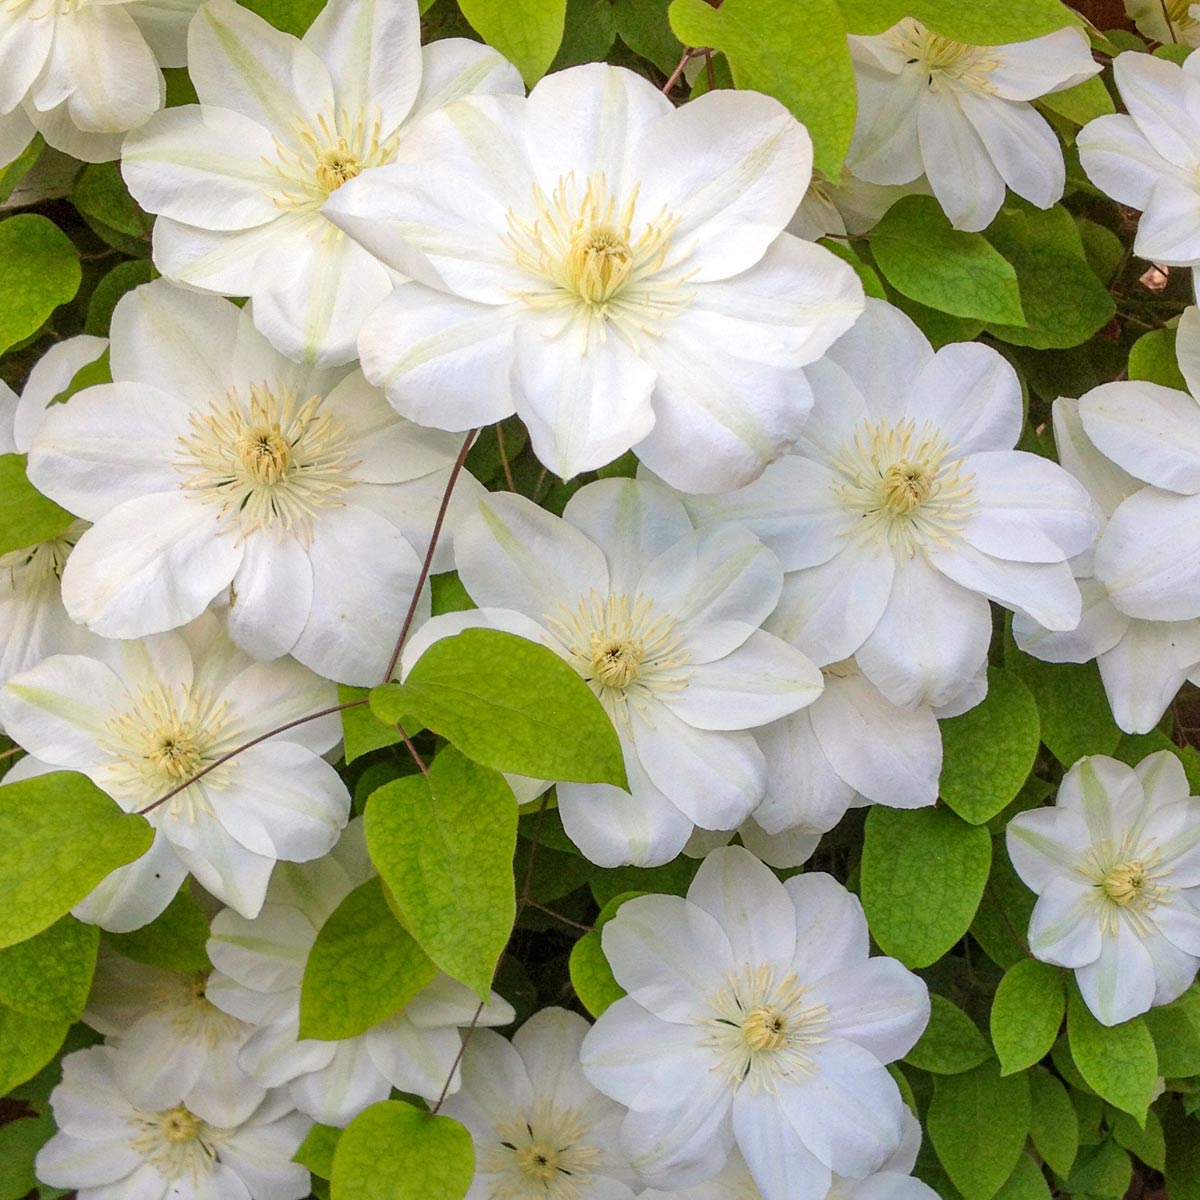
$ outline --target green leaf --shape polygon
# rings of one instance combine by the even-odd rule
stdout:
[[[671,30],[668,14],[670,0],[614,0],[613,12],[616,29],[622,40],[629,49],[657,66],[668,77],[680,61],[684,48]]]
[[[1072,1193],[1082,1193],[1105,1200],[1121,1200],[1128,1190],[1132,1174],[1132,1165],[1126,1152],[1112,1140],[1106,1139],[1097,1146],[1084,1148],[1080,1153],[1076,1163],[1066,1183],[1066,1190]]]
[[[857,34],[873,34],[885,31],[906,15],[913,15],[936,32],[953,39],[977,45],[997,45],[1040,37],[1077,20],[1058,0],[973,0],[969,5],[957,0],[840,0],[850,31]]]
[[[1144,1130],[1128,1113],[1113,1113],[1110,1123],[1112,1136],[1118,1144],[1152,1168],[1161,1172],[1165,1169],[1166,1161],[1165,1139],[1162,1124],[1157,1114],[1152,1110],[1148,1113]]]
[[[614,898],[628,892],[651,892],[684,896],[700,866],[700,861],[680,854],[675,860],[659,867],[648,868],[626,867],[611,869],[594,869],[588,879],[590,889],[596,902],[603,908]]]
[[[911,967],[926,967],[947,952],[968,930],[988,878],[992,841],[986,829],[969,825],[941,806],[907,811],[875,806],[867,816],[862,857],[861,897],[871,931],[881,950]]]
[[[104,933],[105,942],[122,955],[133,960],[172,971],[203,971],[211,967],[206,948],[210,930],[208,919],[185,883],[165,910],[149,924],[128,933]]]
[[[992,1039],[1004,1075],[1023,1070],[1039,1061],[1049,1053],[1058,1035],[1065,1012],[1066,998],[1062,973],[1051,965],[1029,958],[1020,960],[1011,966],[999,984],[993,1002],[990,1019]]]
[[[626,994],[623,988],[617,983],[602,949],[601,930],[625,902],[647,893],[632,891],[615,897],[604,906],[594,924],[593,929],[578,940],[572,948],[569,960],[569,973],[576,995],[592,1017],[597,1017],[614,1002]]]
[[[52,1114],[48,1111],[38,1116],[13,1120],[0,1127],[0,1200],[22,1200],[32,1189],[40,1187],[34,1169],[35,1155],[56,1130]],[[47,1189],[55,1194],[63,1194],[54,1189]],[[43,1190],[43,1200],[47,1193]]]
[[[1146,757],[1155,752],[1166,750],[1178,758],[1183,768],[1192,795],[1200,795],[1200,755],[1193,747],[1177,745],[1158,729],[1154,729],[1145,734],[1137,735],[1124,735],[1111,755],[1120,761],[1135,767]]]
[[[1149,1029],[1140,1017],[1112,1027],[1105,1027],[1091,1014],[1075,986],[1069,990],[1067,1030],[1072,1059],[1086,1082],[1106,1101],[1143,1122],[1154,1093],[1158,1073],[1157,1056]]]
[[[69,914],[30,939],[0,950],[0,1002],[25,1015],[52,1022],[73,1022],[79,1019],[84,1009],[94,972],[99,938],[99,928],[81,923]]]
[[[884,216],[870,236],[870,247],[879,271],[896,290],[919,303],[955,316],[1016,325],[1025,321],[1016,271],[981,234],[955,230],[933,196],[904,196]]]
[[[1163,1123],[1166,1146],[1166,1167],[1164,1172],[1167,1192],[1171,1200],[1200,1200],[1200,1139],[1196,1135],[1196,1118],[1185,1115],[1178,1105],[1172,1105],[1165,1110]]]
[[[837,179],[853,133],[856,109],[856,92],[844,21],[836,0],[806,0],[803,5],[790,0],[725,0],[717,9],[700,0],[673,0],[669,12],[671,27],[684,45],[718,48],[727,56],[737,88],[761,91],[782,101],[807,128],[813,140],[815,166],[831,178]]]
[[[970,1017],[952,1002],[937,993],[930,993],[931,1013],[929,1023],[919,1040],[902,1061],[923,1070],[936,1074],[956,1074],[971,1070],[991,1057],[991,1049],[983,1035]]]
[[[605,60],[616,37],[615,5],[609,0],[567,0],[563,38],[551,68],[557,70],[589,62]]]
[[[0,168],[0,203],[7,200],[17,186],[25,177],[37,161],[45,147],[45,143],[41,135],[36,135],[19,155],[5,166]]]
[[[89,387],[112,382],[110,353],[107,345],[97,358],[85,364],[78,369],[64,388],[50,399],[46,407],[51,405],[65,403],[78,392]]]
[[[31,548],[42,542],[56,538],[68,528],[75,518],[36,490],[28,480],[26,473],[26,456],[17,454],[0,454],[0,554]]]
[[[97,285],[89,301],[84,331],[92,336],[107,336],[113,312],[118,302],[126,293],[158,276],[156,269],[148,259],[137,259],[120,263],[106,274]],[[109,380],[97,380],[94,382],[105,382]]]
[[[1041,1167],[1027,1154],[1022,1153],[1019,1157],[1016,1165],[1011,1174],[996,1194],[996,1200],[1050,1200],[1051,1192]]]
[[[334,1154],[344,1130],[316,1123],[312,1128],[292,1157],[292,1161],[299,1163],[321,1178],[328,1179],[332,1176]]]
[[[1139,338],[1130,349],[1127,374],[1130,380],[1146,381],[1182,391],[1187,391],[1186,381],[1178,366],[1176,350],[1177,329],[1169,327],[1150,331]]]
[[[887,300],[887,293],[874,269],[866,264],[848,244],[829,238],[821,238],[818,243],[850,265],[855,271],[863,285],[866,296]]]
[[[1068,1092],[1058,1078],[1040,1067],[1028,1072],[1031,1100],[1030,1137],[1039,1154],[1057,1174],[1064,1177],[1070,1172],[1078,1151],[1079,1141],[1079,1124]]]
[[[502,775],[471,761],[449,746],[434,759],[427,777],[411,776],[384,785],[370,796],[364,817],[368,850],[403,915],[404,923],[427,955],[446,973],[464,982],[486,1001],[496,964],[507,942],[516,915],[512,862],[516,839],[517,803]]]
[[[262,17],[280,30],[298,37],[302,36],[325,6],[325,0],[238,0],[241,4]]]
[[[73,243],[53,222],[41,215],[22,214],[0,221],[0,294],[5,297],[0,313],[0,353],[36,332],[58,306],[72,299],[78,290],[81,279],[80,263]]]
[[[91,163],[85,167],[75,184],[71,194],[72,202],[94,231],[111,244],[127,253],[147,255],[154,218],[143,211],[129,193],[117,163]]]
[[[464,1126],[445,1116],[433,1116],[401,1101],[385,1101],[372,1105],[356,1117],[343,1132],[334,1155],[331,1193],[334,1200],[462,1200],[471,1184],[475,1173],[475,1158],[472,1140]]]
[[[940,722],[943,746],[943,764],[939,787],[940,795],[960,817],[973,824],[983,824],[1007,806],[1019,792],[1033,766],[1039,748],[1040,728],[1037,705],[1030,691],[1017,676],[996,666],[988,669],[988,692],[983,702],[962,715]]]
[[[395,919],[384,895],[382,881],[376,876],[347,895],[322,926],[306,963],[301,991],[299,1037],[326,1040],[338,1040],[357,1036],[400,1010],[437,975],[437,969],[410,934]]]
[[[1171,1079],[1200,1076],[1200,988],[1195,984],[1174,1001],[1164,1006],[1153,1007],[1142,1017],[1155,1044],[1158,1063],[1158,1073]]]
[[[1078,125],[1082,125],[1101,116],[1115,113],[1115,108],[1112,99],[1100,76],[1094,76],[1066,90],[1046,94],[1038,98],[1038,104]]]
[[[991,1200],[1014,1170],[1021,1155],[1029,1129],[1031,1102],[1027,1075],[1001,1076],[995,1063],[988,1062],[966,1073],[936,1077],[926,1123],[928,1134],[941,1163],[965,1200]]]
[[[623,758],[616,732],[593,692],[578,673],[548,648],[512,634],[476,627],[433,643],[413,666],[403,684],[388,683],[370,693],[370,706],[378,719],[391,725],[410,714],[472,759],[495,770],[549,780],[626,785]]]
[[[48,1021],[22,1013],[0,1004],[0,1095],[6,1095],[15,1087],[36,1075],[54,1056],[62,1045],[70,1026],[70,1021]]]
[[[1030,917],[1036,898],[1016,874],[1008,857],[1003,837],[999,837],[983,899],[969,930],[995,963],[1006,968],[1030,954],[1025,939]]]
[[[112,871],[140,857],[150,846],[155,833],[143,817],[125,813],[82,774],[60,771],[0,786],[0,948],[32,938],[64,915]]]
[[[377,749],[400,743],[403,738],[394,723],[384,723],[375,714],[368,703],[357,707],[343,709],[340,715],[343,729],[345,761],[348,765],[360,757]],[[343,704],[362,699],[369,699],[370,689],[338,684],[338,703]],[[411,738],[416,727],[410,729],[405,726]]]
[[[483,39],[517,67],[527,85],[532,87],[549,69],[563,40],[567,0],[459,0],[460,9],[470,24]]]

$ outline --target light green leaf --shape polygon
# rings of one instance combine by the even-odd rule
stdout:
[[[1050,1200],[1050,1189],[1041,1167],[1027,1154],[1021,1154],[1013,1171],[996,1194],[996,1200]]]
[[[192,895],[186,882],[163,912],[149,924],[128,933],[104,933],[104,940],[117,952],[130,959],[172,971],[202,971],[210,968],[206,945],[210,930],[208,918]]]
[[[568,664],[544,646],[499,630],[476,628],[433,643],[415,663],[403,684],[389,683],[370,693],[371,710],[388,726],[410,715],[454,744],[462,753],[493,770],[558,781],[603,782],[626,787],[623,757],[615,730],[590,687]]]
[[[1017,325],[1025,321],[1016,270],[981,234],[955,230],[934,197],[916,195],[903,197],[886,213],[870,236],[870,248],[880,273],[898,291],[916,302],[955,316]]]
[[[377,718],[368,703],[357,707],[343,709],[340,715],[343,729],[345,761],[348,765],[363,755],[375,750],[402,742],[398,728],[393,724],[385,724]],[[367,688],[338,685],[338,703],[346,704],[359,699],[368,699],[370,692]],[[405,727],[410,737],[418,730],[414,722],[413,728]]]
[[[327,1180],[332,1176],[334,1154],[344,1130],[316,1123],[311,1129],[293,1156],[291,1160],[307,1167],[313,1174]]]
[[[1021,1155],[1029,1129],[1031,1103],[1027,1075],[1001,1076],[994,1061],[979,1066],[966,1073],[935,1077],[933,1097],[928,1108],[926,1127],[934,1149],[954,1184],[967,1200],[991,1200],[1012,1173]]]
[[[483,39],[517,67],[527,85],[531,87],[545,74],[554,60],[563,39],[567,0],[459,0],[460,9],[470,24]]]
[[[939,786],[940,795],[960,817],[973,824],[983,824],[1008,805],[1019,792],[1033,766],[1039,748],[1040,730],[1037,706],[1031,693],[1016,675],[993,666],[988,671],[988,692],[983,702],[962,715],[940,722],[943,745],[943,764]]]
[[[626,992],[616,981],[602,949],[601,930],[625,902],[647,893],[632,891],[614,897],[603,907],[594,924],[593,930],[578,940],[572,948],[569,960],[569,974],[576,994],[591,1016],[597,1017]]]
[[[474,1147],[469,1133],[461,1124],[445,1116],[433,1116],[402,1101],[385,1101],[372,1105],[356,1117],[343,1132],[334,1155],[331,1200],[463,1200],[475,1174]]]
[[[614,0],[612,7],[617,32],[625,44],[635,53],[655,64],[668,77],[681,59],[684,48],[672,31],[669,23],[668,14],[670,0]]]
[[[1031,1097],[1030,1137],[1039,1154],[1057,1174],[1064,1177],[1070,1172],[1078,1151],[1079,1141],[1079,1124],[1068,1092],[1059,1079],[1040,1066],[1027,1073]]]
[[[1132,1175],[1132,1165],[1126,1152],[1112,1140],[1106,1138],[1098,1146],[1082,1148],[1066,1184],[1066,1190],[1072,1193],[1081,1193],[1104,1200],[1122,1200],[1128,1190]]]
[[[150,251],[150,238],[155,218],[143,211],[129,193],[117,163],[90,163],[84,169],[75,184],[71,194],[72,203],[94,231],[107,242],[123,252],[138,256],[147,256]]]
[[[1161,1172],[1165,1169],[1166,1151],[1162,1124],[1157,1114],[1152,1109],[1147,1115],[1145,1128],[1140,1128],[1134,1118],[1125,1113],[1112,1114],[1110,1123],[1112,1136],[1118,1144],[1152,1168]]]
[[[71,1021],[49,1021],[27,1015],[0,1004],[0,1095],[6,1095],[15,1087],[36,1075],[54,1056],[62,1045],[70,1025]]]
[[[0,948],[32,937],[58,920],[112,871],[138,858],[149,848],[155,833],[143,817],[125,813],[83,775],[71,772],[55,772],[0,787]]]
[[[395,919],[384,895],[382,882],[377,876],[350,892],[324,923],[310,952],[304,971],[301,995],[299,1037],[338,1040],[357,1036],[400,1010],[437,975],[437,969],[410,934]]]
[[[882,950],[910,967],[926,967],[947,952],[971,925],[988,877],[992,842],[986,828],[969,825],[941,806],[907,811],[875,806],[867,817],[861,869],[861,896],[871,932]]]
[[[22,214],[0,221],[0,294],[5,298],[0,313],[0,353],[36,332],[57,307],[75,297],[81,280],[81,269],[76,249],[68,237],[48,218],[34,214]]]
[[[302,36],[325,6],[325,0],[238,0],[242,5],[261,16],[281,31],[298,37]]]
[[[923,1070],[936,1074],[955,1074],[971,1070],[991,1057],[991,1049],[983,1035],[970,1017],[952,1002],[937,993],[930,993],[931,1009],[930,1021],[919,1040],[902,1061]]]
[[[1177,329],[1170,327],[1150,331],[1137,339],[1130,350],[1128,362],[1128,376],[1130,380],[1148,381],[1182,391],[1187,391],[1186,381],[1178,366],[1176,350]]]
[[[1076,986],[1069,989],[1067,1030],[1072,1059],[1086,1082],[1105,1100],[1143,1123],[1154,1092],[1158,1069],[1153,1039],[1143,1019],[1137,1018],[1112,1027],[1105,1027],[1090,1013]]]
[[[52,1022],[74,1022],[81,1017],[93,977],[99,940],[99,929],[67,915],[32,938],[0,950],[0,1002],[25,1015]]]
[[[856,272],[867,296],[883,300],[887,300],[887,293],[874,269],[863,262],[848,244],[830,238],[821,238],[818,243],[848,263]]]
[[[471,761],[449,746],[433,760],[428,777],[412,776],[388,783],[371,794],[364,816],[368,849],[402,914],[405,924],[422,949],[443,971],[471,987],[485,1001],[496,964],[507,942],[515,917],[515,895],[512,862],[516,839],[517,803],[502,775]]]
[[[997,841],[985,894],[969,930],[993,961],[1006,968],[1029,955],[1025,935],[1036,898],[1018,877],[1013,869],[1001,835]]]
[[[913,15],[935,31],[949,38],[977,45],[996,45],[1043,36],[1078,19],[1057,0],[974,0],[968,5],[959,0],[840,0],[850,31],[859,34],[875,34],[885,31],[906,15]]]
[[[990,1019],[991,1034],[1004,1076],[1022,1070],[1038,1062],[1049,1053],[1058,1035],[1065,1012],[1066,1000],[1063,975],[1057,968],[1029,957],[1013,964],[999,984],[993,1002]]]
[[[831,178],[837,179],[853,132],[856,109],[856,93],[844,22],[836,0],[806,0],[803,5],[790,0],[725,0],[717,9],[700,0],[673,0],[669,12],[671,27],[684,45],[718,48],[727,56],[737,88],[761,91],[782,101],[808,129],[813,141],[815,166]]]
[[[62,390],[52,397],[46,406],[65,403],[78,392],[93,386],[112,382],[110,353],[107,345],[101,354],[95,359],[81,366]],[[139,265],[133,263],[124,265]]]
[[[52,1114],[47,1111],[41,1115],[13,1120],[0,1127],[0,1200],[22,1200],[32,1189],[40,1187],[34,1169],[35,1155],[56,1130]],[[45,1197],[47,1191],[61,1195],[56,1189],[43,1189],[40,1196]]]
[[[7,200],[17,186],[25,177],[36,163],[45,147],[45,143],[41,135],[35,135],[23,151],[13,160],[5,166],[0,168],[0,203]]]
[[[1097,75],[1063,91],[1049,93],[1038,98],[1039,105],[1066,118],[1075,124],[1082,125],[1101,116],[1115,113],[1115,108],[1112,99],[1101,77]]]
[[[33,547],[42,542],[56,538],[68,528],[75,518],[36,490],[26,477],[26,455],[0,454],[0,554]]]
[[[1159,1074],[1172,1079],[1200,1076],[1200,987],[1195,984],[1169,1005],[1152,1007],[1143,1018],[1154,1042],[1157,1054]]]

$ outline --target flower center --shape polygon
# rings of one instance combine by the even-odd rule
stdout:
[[[496,1128],[499,1141],[478,1147],[479,1172],[488,1177],[488,1200],[580,1200],[591,1193],[590,1185],[594,1172],[602,1159],[602,1151],[588,1141],[590,1128],[578,1110],[554,1108],[541,1101],[531,1110],[518,1112],[511,1121]]]
[[[190,777],[200,764],[201,755],[193,732],[178,721],[166,728],[156,731],[155,738],[157,743],[147,752],[147,758],[168,778],[179,780]]]
[[[644,653],[643,643],[608,637],[602,632],[596,630],[590,637],[592,668],[592,676],[605,686],[612,688],[625,688],[637,678]]]
[[[902,461],[889,467],[884,475],[883,488],[883,502],[894,514],[905,515],[912,513],[930,496],[933,480],[927,465],[909,463]]]
[[[1093,885],[1102,931],[1109,935],[1115,934],[1122,920],[1141,937],[1147,936],[1156,927],[1151,913],[1161,903],[1168,903],[1172,885],[1160,881],[1165,875],[1160,869],[1162,854],[1152,841],[1128,833],[1117,846],[1107,839],[1088,848],[1077,869]]]
[[[169,1143],[178,1144],[197,1140],[203,1123],[182,1105],[159,1115],[159,1127],[162,1137]]]
[[[223,1139],[226,1131],[215,1129],[181,1105],[171,1109],[154,1112],[135,1111],[132,1122],[141,1132],[129,1141],[130,1148],[137,1152],[165,1178],[172,1181],[187,1177],[194,1185],[210,1174],[217,1157],[217,1144]]]
[[[602,304],[618,293],[630,274],[634,261],[633,252],[626,237],[610,228],[601,226],[581,231],[573,236],[568,252],[567,272],[574,281],[575,289],[582,299],[594,305]]]
[[[317,155],[315,173],[317,184],[327,195],[341,187],[344,183],[360,174],[364,166],[352,150],[344,137],[338,137],[336,144],[319,151]]]
[[[930,89],[936,91],[946,88],[994,95],[996,89],[990,81],[990,75],[1002,62],[995,47],[978,47],[956,41],[931,32],[913,18],[906,18],[883,36],[890,44],[904,55],[909,65],[918,65],[927,76]]]
[[[787,1044],[786,1019],[778,1009],[767,1006],[753,1008],[745,1017],[741,1026],[746,1042],[752,1051],[777,1051]]]
[[[0,577],[7,574],[13,591],[28,596],[48,584],[56,584],[60,580],[68,557],[81,536],[90,526],[87,521],[76,520],[59,537],[21,549],[0,554]]]
[[[1144,864],[1136,859],[1116,864],[1105,875],[1101,884],[1104,892],[1110,900],[1122,907],[1135,906],[1143,899],[1147,883],[1147,873]]]
[[[552,1147],[536,1141],[517,1152],[516,1159],[519,1168],[532,1179],[541,1182],[551,1179],[559,1170],[559,1152]]]

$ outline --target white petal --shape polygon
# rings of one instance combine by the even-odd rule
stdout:
[[[744,846],[769,866],[785,870],[803,865],[814,854],[822,835],[801,829],[792,829],[776,834],[766,834],[752,817],[738,828],[737,832]]]
[[[1191,171],[1200,165],[1192,139],[1197,127],[1197,117],[1191,114],[1200,114],[1200,83],[1165,60],[1127,52],[1118,56],[1114,63],[1114,74],[1125,108],[1158,154],[1173,164]]]
[[[855,54],[855,73],[858,92],[858,111],[852,144],[848,156],[848,163],[858,178],[880,184],[909,183],[924,173],[915,109],[925,88],[913,74],[899,77],[868,66]],[[851,38],[852,51],[856,39]]]
[[[1030,105],[1001,98],[962,91],[957,96],[959,104],[981,140],[992,162],[1009,188],[1041,209],[1048,208],[1062,196],[1065,183],[1065,166],[1061,144],[1046,120]]]
[[[989,81],[1005,99],[1023,101],[1031,100],[1076,84],[1098,73],[1101,65],[1092,61],[1089,42],[1078,28],[1065,28],[1044,36],[997,48],[1000,62],[989,74]]]
[[[936,550],[928,555],[933,566],[950,580],[964,588],[988,597],[1004,606],[1027,614],[1040,624],[1052,630],[1068,630],[1076,627],[1081,619],[1082,599],[1069,565],[1066,561],[1028,563],[1009,560],[980,552],[967,543],[944,550]],[[1091,516],[1081,514],[1077,523],[1085,528],[1090,524]]]
[[[168,839],[160,832],[156,832],[151,848],[137,860],[112,872],[70,911],[77,919],[112,932],[122,933],[143,927],[160,915],[174,897],[187,874],[187,869],[175,853]]]
[[[22,100],[42,71],[51,49],[56,22],[51,20],[31,20],[27,12],[21,12],[15,9],[5,9],[0,15],[0,113],[10,114]]]
[[[627,1114],[622,1126],[621,1145],[636,1173],[648,1183],[685,1184],[699,1182],[712,1176],[725,1165],[733,1140],[730,1110],[733,1093],[718,1073],[710,1070],[697,1074],[692,1064],[666,1059],[657,1066],[656,1076],[647,1090],[653,1092],[653,1106],[639,1107]]]
[[[1039,897],[1032,912],[1028,933],[1030,949],[1037,958],[1056,965],[1075,968],[1094,963],[1101,952],[1102,936],[1099,918],[1090,886],[1066,877],[1052,881]]]
[[[36,131],[32,123],[22,108],[18,107],[9,113],[0,113],[0,167],[6,166],[17,158],[29,144]]]
[[[1176,355],[1179,368],[1185,379],[1189,391],[1194,396],[1200,393],[1200,307],[1193,305],[1185,309],[1179,320],[1176,341]]]
[[[1072,631],[1048,631],[1023,614],[1015,614],[1012,627],[1015,641],[1020,649],[1046,662],[1085,662],[1111,651],[1125,636],[1132,622],[1113,605],[1104,586],[1093,579],[1079,579],[1079,586],[1083,604],[1080,624]],[[1179,626],[1167,626],[1173,630]]]
[[[1192,181],[1182,185],[1171,178],[1162,178],[1155,185],[1139,225],[1133,251],[1141,257],[1171,265],[1191,265],[1200,258],[1200,231],[1196,226],[1196,214],[1200,206],[1200,193]]]
[[[986,227],[999,209],[1004,197],[1004,184],[978,134],[959,108],[955,95],[926,91],[917,104],[919,140],[927,177],[934,194],[954,226],[959,229],[977,231]]]
[[[1076,969],[1076,980],[1085,1003],[1099,1022],[1107,1026],[1119,1024],[1147,1011],[1154,1001],[1155,977],[1151,956],[1129,921],[1118,919],[1115,933],[1104,937],[1099,956],[1096,960]]]
[[[829,1012],[829,1032],[870,1052],[881,1063],[889,1063],[904,1056],[919,1039],[929,1019],[929,994],[925,982],[893,958],[875,957],[857,965],[834,972],[816,983],[812,992],[813,1002],[827,1005]]]
[[[467,38],[444,38],[421,47],[422,62],[420,88],[406,123],[411,128],[419,118],[463,96],[481,93],[495,93],[522,96],[525,90],[520,74],[512,64],[489,47]]]
[[[757,730],[755,735],[767,761],[767,791],[752,817],[769,837],[795,828],[818,834],[834,828],[855,798],[855,789],[833,769],[812,728],[811,707],[784,720]]]
[[[733,1126],[738,1147],[744,1156],[763,1200],[824,1200],[832,1183],[831,1172],[805,1148],[774,1095],[741,1087],[735,1096],[733,1108]],[[722,1197],[731,1193],[721,1192]]]
[[[1178,625],[1134,620],[1129,622],[1127,631],[1112,647],[1099,655],[1098,665],[1115,722],[1126,732],[1137,734],[1149,732],[1157,724],[1187,678],[1188,669],[1179,664],[1175,651]]]
[[[1062,877],[1073,878],[1090,836],[1080,813],[1059,807],[1033,809],[1019,813],[1010,820],[1006,828],[1007,849],[1015,870],[1029,888],[1040,894]]]
[[[188,845],[181,845],[182,823],[174,822],[168,833],[178,855],[203,887],[241,915],[252,919],[261,909],[275,859],[247,851],[228,834],[220,823],[210,818],[200,818],[187,831]]]
[[[70,384],[75,375],[86,365],[99,359],[108,346],[108,339],[86,335],[78,335],[51,346],[36,363],[30,372],[13,417],[13,446],[3,452],[27,452],[31,442],[41,425],[51,401]],[[14,402],[17,398],[8,392]]]
[[[1088,177],[1096,187],[1119,202],[1141,210],[1148,206],[1155,184],[1162,178],[1179,170],[1161,156],[1151,144],[1133,119],[1125,114],[1108,114],[1091,121],[1078,132],[1077,141],[1081,164]]]
[[[827,873],[810,872],[790,877],[784,884],[796,910],[796,950],[792,965],[799,978],[814,982],[841,969],[859,964],[868,957],[869,938],[867,924],[860,901]]]
[[[308,622],[313,596],[313,577],[307,554],[298,540],[289,533],[277,538],[272,532],[261,531],[245,539],[243,557],[232,582],[232,603],[226,611],[230,637],[257,658],[270,659],[285,654],[294,646]]]
[[[343,1126],[370,1105],[386,1099],[390,1092],[390,1084],[371,1062],[368,1053],[365,1038],[355,1038],[338,1043],[330,1061],[320,1069],[300,1075],[290,1083],[288,1091],[292,1101],[299,1110],[323,1124]]]
[[[540,1010],[528,1019],[513,1035],[512,1046],[518,1052],[533,1089],[552,1106],[583,1108],[592,1105],[597,1099],[596,1092],[583,1076],[579,1063],[580,1049],[591,1024],[577,1013],[560,1008],[551,1007]]]
[[[84,1140],[59,1132],[38,1151],[36,1159],[38,1181],[54,1186],[94,1189],[121,1183],[121,1196],[132,1195],[127,1189],[134,1172],[143,1165],[142,1155],[130,1147],[129,1140]],[[147,1166],[143,1170],[151,1170],[161,1183],[163,1177],[154,1169]]]

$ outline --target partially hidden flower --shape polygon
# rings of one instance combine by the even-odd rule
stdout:
[[[1200,6],[1192,0],[1125,0],[1126,13],[1144,37],[1161,43],[1196,47],[1200,43]]]

